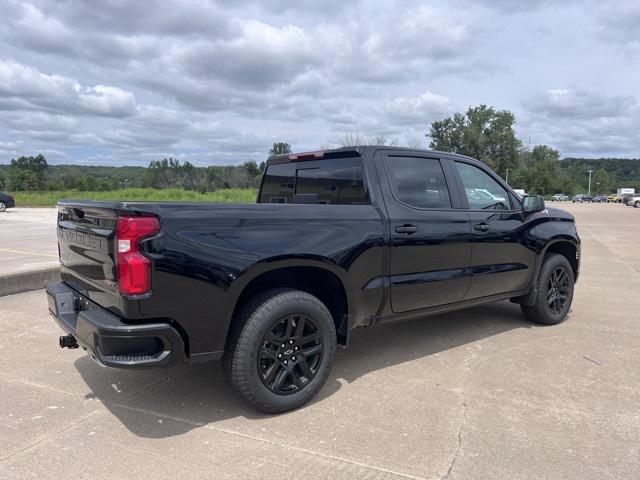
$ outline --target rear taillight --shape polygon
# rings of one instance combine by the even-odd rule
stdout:
[[[130,217],[118,217],[116,241],[117,251],[117,267],[119,291],[124,295],[140,295],[149,292],[151,287],[151,262],[140,251],[140,241],[144,238],[160,233],[159,221],[156,217],[132,216]]]

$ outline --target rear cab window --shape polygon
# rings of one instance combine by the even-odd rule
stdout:
[[[365,185],[362,157],[353,157],[326,159],[306,161],[269,164],[265,173],[260,194],[257,203],[331,204],[336,205],[366,205],[370,204],[369,196]]]

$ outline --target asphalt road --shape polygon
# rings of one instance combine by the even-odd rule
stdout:
[[[339,352],[329,380],[317,399],[305,408],[279,416],[264,416],[239,403],[224,383],[218,363],[169,371],[127,372],[97,367],[80,351],[60,350],[55,343],[60,332],[48,315],[43,291],[0,298],[0,479],[51,478],[244,478],[313,478],[588,479],[638,479],[640,451],[640,210],[616,205],[563,205],[577,216],[583,246],[582,270],[570,316],[565,323],[547,328],[526,323],[516,305],[505,302],[464,311],[354,332],[352,348]]]

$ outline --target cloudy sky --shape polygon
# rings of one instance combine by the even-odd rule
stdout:
[[[484,103],[516,112],[518,136],[526,143],[547,143],[559,149],[563,155],[640,157],[640,1],[587,1],[558,2],[539,0],[431,1],[259,0],[247,2],[192,0],[170,1],[100,1],[60,0],[23,2],[0,0],[0,164],[22,154],[44,153],[51,163],[145,164],[152,159],[173,156],[201,165],[238,163],[248,159],[264,160],[272,141],[288,141],[296,151],[334,145],[347,133],[369,136],[384,135],[402,145],[427,145],[424,135],[430,122],[473,105]]]

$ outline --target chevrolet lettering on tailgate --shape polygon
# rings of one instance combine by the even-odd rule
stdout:
[[[91,249],[101,251],[106,251],[107,246],[105,240],[101,238],[85,233],[66,229],[58,226],[57,232],[58,238],[62,239],[66,242],[90,248]]]

